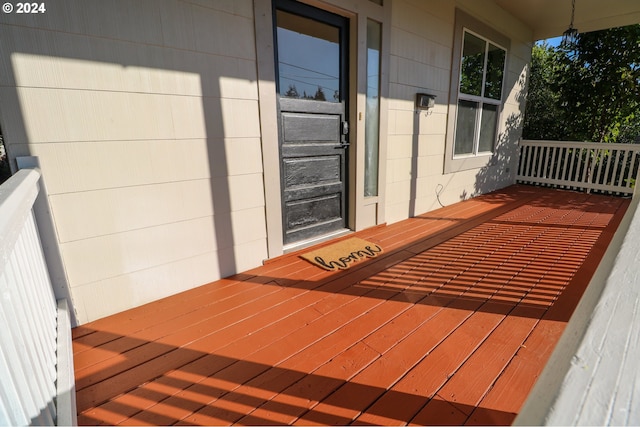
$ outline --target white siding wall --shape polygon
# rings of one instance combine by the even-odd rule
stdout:
[[[119,0],[97,1],[69,0],[48,4],[45,15],[0,14],[0,120],[10,156],[38,156],[49,193],[49,201],[75,309],[81,324],[258,265],[267,255],[262,155],[252,0]],[[388,134],[381,136],[386,147],[385,203],[385,222],[393,222],[439,207],[436,191],[444,205],[515,182],[516,142],[520,135],[526,67],[530,57],[530,32],[490,0],[392,0],[391,7],[388,108]],[[503,134],[494,166],[443,175],[456,6],[510,38],[507,95],[501,127]],[[437,106],[428,113],[414,114],[414,99],[418,91],[437,95]]]
[[[386,221],[390,223],[440,207],[436,195],[439,190],[441,203],[447,205],[476,194],[491,191],[515,182],[517,159],[516,144],[521,132],[521,115],[524,111],[523,94],[531,48],[531,33],[516,20],[490,1],[480,0],[451,1],[393,0],[392,9],[389,108],[389,125],[386,188]],[[494,166],[443,175],[447,125],[452,59],[453,52],[455,13],[456,6],[511,39],[506,87],[507,95],[502,115],[500,143]],[[429,93],[437,96],[435,108],[428,113],[415,114],[415,93]]]
[[[252,0],[183,1],[69,1],[48,3],[45,15],[0,15],[0,120],[10,156],[34,155],[39,157],[74,304],[81,323],[196,286],[259,264],[267,255]]]

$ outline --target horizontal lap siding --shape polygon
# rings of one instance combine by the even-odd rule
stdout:
[[[161,3],[144,0],[120,9],[113,2],[93,3],[71,1],[15,26],[17,16],[0,16],[0,35],[3,41],[1,88],[3,133],[11,156],[37,155],[47,184],[56,230],[78,320],[82,323],[179,292],[260,264],[267,256],[253,10],[252,1],[183,2],[170,0]]]
[[[492,2],[463,1],[449,2],[423,2],[411,0],[392,1],[392,9],[388,111],[381,112],[388,115],[387,155],[386,166],[385,221],[391,223],[441,207],[475,195],[488,192],[514,183],[517,165],[517,142],[520,136],[524,106],[524,93],[531,48],[530,36],[520,23]],[[511,40],[504,85],[503,104],[495,154],[483,167],[447,174],[443,173],[446,156],[453,156],[445,148],[450,131],[449,100],[451,81],[460,78],[452,74],[451,57],[461,53],[453,51],[456,7],[478,18]],[[436,106],[427,112],[417,113],[415,109],[416,92],[436,95]]]

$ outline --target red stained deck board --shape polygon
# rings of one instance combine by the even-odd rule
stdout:
[[[480,401],[491,388],[509,362],[519,350],[544,313],[544,309],[530,309],[517,307],[514,311],[508,315],[453,376],[438,390],[437,394],[410,422],[416,425],[458,425],[463,424]],[[442,402],[448,402],[450,405],[443,405]]]
[[[306,280],[314,279],[327,273],[319,269],[303,268],[299,265],[286,264],[276,268],[267,269],[259,276],[244,274],[235,275],[236,279],[228,278],[181,293],[140,307],[135,310],[128,312],[128,316],[111,316],[108,328],[115,328],[122,333],[132,333],[136,331],[144,331],[161,323],[172,323],[176,319],[186,314],[191,315],[196,315],[203,310],[211,310],[216,309],[215,305],[244,292],[247,292],[261,284],[265,284],[271,281],[279,282]],[[103,333],[101,320],[92,323],[96,330],[82,326],[73,330],[78,330],[74,339],[75,352],[78,353],[84,349],[76,347],[86,343],[88,349],[112,340],[112,334]],[[203,301],[210,301],[212,306],[202,305]]]
[[[495,385],[474,411],[466,423],[472,425],[490,425],[509,424],[513,421],[542,370],[563,330],[592,276],[628,206],[629,200],[618,200],[620,209],[610,211],[607,229],[602,232],[597,241],[593,243],[588,255],[579,267],[569,283],[556,302],[547,312],[501,375]],[[502,411],[493,411],[497,407],[501,407]]]
[[[149,315],[156,316],[159,309],[174,308],[180,308],[185,301],[194,298],[198,298],[211,292],[223,292],[228,286],[232,286],[243,281],[230,278],[225,278],[216,282],[216,286],[205,285],[185,291],[179,294],[168,297],[137,307],[135,311],[130,311],[127,317],[119,316],[112,316],[91,322],[92,329],[87,324],[73,329],[73,337],[75,341],[84,336],[106,328],[120,328],[127,324],[128,321],[141,319]]]
[[[193,302],[200,298],[206,298],[214,293],[211,299],[220,300],[233,295],[240,291],[237,285],[251,286],[251,282],[247,282],[243,280],[232,280],[227,278],[223,280],[214,287],[202,286],[182,292],[171,297],[167,297],[138,307],[133,311],[127,311],[115,314],[111,316],[91,322],[91,326],[95,329],[88,328],[90,332],[100,331],[111,328],[115,328],[119,331],[133,332],[153,323],[153,319],[157,317],[158,313],[168,309],[177,310],[178,315],[184,310],[189,310],[189,302]],[[87,332],[87,325],[79,327],[81,331]]]
[[[78,399],[78,406],[79,410],[104,401],[108,394],[118,394],[127,390],[136,384],[142,384],[159,376],[164,372],[163,368],[172,364],[179,367],[206,355],[210,351],[218,351],[219,356],[225,356],[224,341],[220,340],[219,336],[213,334],[195,342],[190,343],[181,348],[163,345],[168,351],[159,358],[153,359],[143,365],[139,365],[88,387],[87,391],[81,390],[83,399]],[[337,328],[344,319],[340,317],[336,317],[330,322],[323,322],[317,333],[325,334],[331,332],[331,327]],[[270,346],[258,352],[259,356],[263,357],[267,362],[278,361],[278,356],[272,354],[270,359],[265,355]],[[292,342],[302,343],[303,339],[297,341],[287,336],[277,342],[281,345],[288,340]],[[290,350],[285,346],[277,348],[284,355],[279,357],[285,357]],[[312,332],[308,331],[304,338],[309,339],[315,336]],[[161,359],[168,359],[169,361],[163,364]],[[356,311],[352,305],[347,309]],[[239,352],[228,352],[232,356]]]
[[[475,408],[465,424],[472,425],[503,425],[512,423],[543,368],[546,361],[550,355],[565,326],[564,322],[555,322],[541,321],[537,326],[518,352],[512,359],[487,395],[482,400],[479,405]]]
[[[90,349],[113,340],[114,335],[108,331],[116,331],[120,334],[125,334],[137,332],[155,324],[158,319],[159,313],[167,313],[163,320],[167,320],[195,310],[202,307],[194,303],[198,301],[207,301],[203,296],[202,288],[206,288],[210,291],[203,294],[206,295],[215,290],[215,295],[210,299],[217,301],[257,286],[249,282],[230,282],[226,281],[218,290],[215,286],[207,285],[187,291],[188,295],[179,294],[174,296],[178,299],[165,298],[155,302],[159,304],[151,303],[127,312],[128,316],[116,315],[107,317],[114,322],[105,324],[104,318],[75,329],[82,329],[78,337],[74,337],[74,352],[79,353],[84,350]],[[195,299],[190,304],[192,297]],[[196,293],[196,289],[202,291]]]
[[[321,319],[313,324],[314,328],[310,329],[305,328],[304,333],[291,334],[267,347],[248,356],[249,361],[255,359],[270,362],[265,365],[265,369],[272,365],[276,371],[287,370],[297,371],[303,369],[312,370],[340,352],[341,349],[348,347],[350,343],[357,342],[357,334],[352,339],[351,334],[356,334],[359,329],[373,327],[367,324],[377,315],[385,317],[394,316],[400,307],[394,307],[388,304],[384,308],[381,301],[370,301],[360,298],[354,298],[351,302],[336,309],[344,313],[351,312],[353,320],[349,321],[346,317],[338,315],[333,321],[328,322]],[[272,390],[262,379],[256,378],[255,382],[260,382],[260,387]],[[322,350],[329,347],[333,347],[335,352],[326,354]],[[264,377],[270,377],[271,373],[266,373]],[[287,358],[288,353],[293,355]],[[358,317],[359,313],[364,317]]]
[[[78,425],[115,425],[122,422],[131,416],[153,405],[159,397],[157,393],[138,388],[116,398],[99,407],[88,410],[78,416]]]
[[[406,344],[410,344],[402,347],[402,353],[410,353],[412,348],[416,347],[416,344],[423,345],[429,342],[421,337],[417,337],[416,342],[406,342]],[[381,372],[375,370],[373,373],[375,377],[372,380],[373,382],[378,381],[378,376],[382,374],[387,374],[393,372],[398,366],[398,360],[397,358],[393,360],[395,364],[393,367],[389,366]],[[295,369],[299,367],[298,363],[307,364],[307,357],[303,354],[297,354],[294,361],[290,361],[290,366]],[[266,373],[265,380],[259,383],[261,388],[275,389],[276,387],[273,385],[266,386],[269,382],[270,373]],[[203,412],[210,416],[214,413],[216,415],[215,419],[219,419],[222,415],[218,413],[212,408],[208,407],[203,410]],[[275,379],[279,382],[280,386],[289,385],[285,382],[282,382],[282,378],[276,376]],[[424,350],[420,350],[415,352],[418,358],[424,354]],[[298,381],[301,377],[300,375],[296,376],[294,375],[291,380],[294,381]],[[262,397],[270,399],[277,395],[276,394],[274,394]],[[265,418],[260,420],[263,425],[270,417]],[[367,381],[367,376],[366,374],[362,376],[363,381]],[[213,422],[213,418],[207,418],[207,423]],[[465,315],[465,312],[460,312],[459,315]],[[259,421],[254,418],[251,422],[255,422]],[[294,373],[298,371],[290,371]],[[217,402],[218,406],[221,403]],[[226,420],[229,421],[236,421],[234,420]],[[403,369],[406,370],[407,366]]]
[[[378,353],[362,343],[357,343],[351,348],[335,357],[315,371],[311,375],[307,375],[299,381],[293,384],[249,414],[238,421],[238,424],[249,425],[266,424],[291,424],[308,409],[322,400],[347,381],[360,370],[379,357]],[[277,409],[283,405],[288,405],[289,409],[286,413]]]
[[[346,348],[358,342],[360,335],[366,335],[368,330],[375,327],[380,322],[384,323],[390,318],[395,317],[398,313],[406,308],[401,305],[388,302],[384,304],[379,300],[367,301],[359,299],[359,303],[366,303],[370,310],[360,317],[356,317],[344,327],[324,338],[322,342],[304,350],[299,351],[294,358],[286,361],[277,369],[287,368],[287,364],[297,369],[313,370],[314,366],[332,358],[335,354],[339,354],[341,348]],[[218,354],[229,356],[249,354],[256,348],[250,347],[253,343],[248,341],[246,349],[241,346],[232,345],[220,350]],[[283,345],[282,341],[274,344],[272,350],[279,350],[274,354],[280,354]],[[261,359],[272,357],[261,354],[252,356]],[[261,366],[260,371],[253,373],[257,375],[263,373],[267,367]],[[297,345],[302,346],[304,341],[300,339],[294,340]],[[348,310],[353,313],[355,311],[352,305]],[[321,327],[326,328],[328,323],[323,323]],[[236,384],[242,384],[242,381],[237,380]],[[295,350],[287,349],[287,353]],[[226,391],[232,392],[233,388]],[[266,347],[265,352],[270,350]],[[355,297],[350,297],[355,301]]]
[[[317,318],[321,315],[313,310],[300,311],[287,316],[280,310],[272,309],[260,314],[270,314],[273,320],[278,320],[274,325],[274,327],[268,328],[268,324],[267,316],[258,316],[258,321],[261,326],[267,326],[265,329],[266,334],[271,337],[271,341],[277,339],[277,335],[274,330],[280,330],[282,334],[289,333],[294,330],[296,325],[301,326],[310,321]],[[214,341],[218,343],[218,347],[222,347],[235,337],[243,336],[243,333],[249,333],[256,331],[256,325],[233,325],[236,327],[232,327],[219,331],[214,337]],[[194,370],[187,365],[184,369],[190,371]],[[194,353],[194,357],[198,357],[198,353]],[[176,347],[167,347],[171,349]]]
[[[225,312],[236,311],[238,307],[249,305],[255,301],[259,301],[268,295],[281,289],[277,286],[268,286],[249,283],[237,286],[234,293],[225,297],[217,298],[211,300],[202,298],[198,300],[198,304],[192,303],[187,303],[193,307],[190,311],[185,310],[177,315],[162,315],[162,309],[150,319],[144,321],[144,326],[135,331],[129,331],[127,327],[116,330],[119,334],[103,331],[99,331],[92,335],[106,335],[110,340],[99,347],[103,349],[118,345],[117,338],[124,337],[152,341],[190,327]],[[137,320],[133,319],[129,322],[136,324]],[[87,359],[95,359],[87,355]],[[123,347],[122,352],[127,351]],[[81,357],[85,356],[80,352]]]
[[[239,282],[233,285],[227,286],[220,292],[211,292],[193,300],[187,299],[177,307],[167,307],[163,305],[154,313],[147,313],[141,318],[123,316],[119,314],[112,317],[123,325],[119,326],[115,323],[105,329],[98,325],[91,324],[95,331],[93,334],[83,336],[73,344],[82,346],[77,353],[82,358],[82,351],[87,351],[102,345],[106,347],[119,345],[118,339],[122,337],[133,337],[150,340],[170,334],[181,327],[185,318],[187,325],[192,326],[199,321],[203,321],[216,314],[233,308],[238,305],[246,304],[265,295],[265,292],[273,292],[275,288],[270,289],[257,283],[247,282]],[[89,356],[95,363],[99,360]],[[212,285],[204,285],[209,288]],[[189,323],[189,319],[195,319]],[[127,351],[123,347],[122,352]]]
[[[462,303],[455,307],[440,308],[428,306],[434,315],[430,315],[427,321],[395,345],[388,351],[353,378],[351,382],[344,385],[333,394],[302,417],[301,424],[313,423],[334,424],[344,424],[349,422],[374,402],[416,365],[431,351],[471,315],[468,305]],[[388,347],[399,337],[389,336]]]
[[[510,307],[489,302],[484,304],[485,311],[477,311],[471,316],[459,327],[448,336],[432,351],[391,388],[394,393],[385,394],[361,415],[355,422],[360,425],[365,424],[385,425],[403,423],[413,418],[428,401],[457,370],[465,361],[484,341],[505,317]]]
[[[384,246],[384,254],[337,273],[323,271],[291,254],[269,261],[265,266],[77,328],[74,333],[81,388],[78,392],[79,421],[83,424],[301,424],[368,422],[429,424],[500,423],[512,421],[554,346],[628,204],[628,200],[530,187],[516,186],[387,226],[378,226],[356,234]]]
[[[457,230],[466,229],[474,223],[481,223],[483,218],[497,215],[505,205],[516,202],[521,204],[523,199],[508,198],[491,202],[484,200],[472,199],[440,209],[435,214],[432,212],[407,220],[401,224],[394,224],[380,231],[374,237],[377,241],[385,246],[389,244],[392,248],[398,245],[404,245],[409,241],[418,239],[427,236],[435,235],[433,241],[422,243],[431,246],[441,241],[446,240],[447,236],[455,235]]]
[[[76,367],[76,388],[81,389],[87,385],[108,378],[125,371],[153,357],[157,357],[174,349],[176,342],[183,345],[192,341],[203,338],[203,330],[211,333],[223,328],[235,320],[255,314],[253,310],[242,310],[243,304],[253,301],[262,304],[270,303],[268,296],[280,289],[276,287],[267,287],[255,288],[252,295],[247,295],[247,301],[226,300],[226,305],[217,308],[221,311],[207,321],[201,322],[196,318],[192,321],[190,327],[177,330],[173,329],[179,322],[167,325],[166,336],[158,335],[155,340],[133,334],[129,337],[124,337],[102,346],[97,350],[111,347],[112,344],[121,344],[127,347],[117,357],[109,357],[108,352],[103,352],[99,355],[107,358],[101,361],[91,354],[85,357],[85,353],[81,353],[79,363]],[[205,317],[206,313],[202,313],[200,318]],[[237,306],[232,312],[227,312]]]
[[[76,365],[78,389],[82,389],[88,383],[98,381],[103,378],[108,378],[133,367],[145,360],[165,353],[171,350],[170,346],[182,344],[197,340],[203,341],[206,348],[206,342],[213,340],[219,341],[221,337],[215,336],[208,339],[202,337],[202,331],[207,330],[212,332],[224,328],[225,324],[218,319],[223,318],[228,323],[232,320],[243,316],[243,311],[241,307],[235,309],[231,315],[218,313],[208,322],[193,323],[190,328],[176,331],[170,335],[162,337],[156,341],[163,346],[156,345],[153,341],[146,343],[126,353],[126,357],[113,357],[101,363],[94,357],[90,359],[93,366],[82,370],[84,356],[79,354],[80,363]],[[256,304],[251,305],[246,303],[254,300],[258,305],[269,306],[272,302],[261,294],[254,298],[246,293],[242,293],[246,300],[243,304],[247,304],[246,315],[255,314],[257,309]],[[224,300],[231,308],[235,304],[239,306],[234,300]],[[128,347],[135,347],[136,340],[127,340]],[[268,288],[253,288],[252,291],[260,290],[264,293],[269,293]],[[165,334],[175,328],[176,323],[168,325]],[[323,301],[316,295],[309,295],[313,299]],[[111,352],[102,352],[108,357]],[[285,310],[291,310],[290,304]],[[196,347],[202,348],[199,342]],[[101,351],[105,346],[96,350]],[[225,307],[218,307],[219,311]],[[191,330],[193,335],[188,335]],[[281,298],[285,301],[289,298]],[[136,333],[132,335],[137,338]],[[146,342],[140,339],[139,342]]]

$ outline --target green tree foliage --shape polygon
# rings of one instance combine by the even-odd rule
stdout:
[[[538,140],[560,140],[564,139],[566,132],[564,128],[564,117],[559,94],[553,88],[558,73],[560,53],[555,49],[546,44],[533,46],[528,94],[524,120],[523,138]]]
[[[532,64],[523,136],[528,139],[547,139],[610,142],[635,142],[640,134],[640,25],[630,26],[580,34],[575,49],[554,48],[544,44],[535,46],[532,53]]]

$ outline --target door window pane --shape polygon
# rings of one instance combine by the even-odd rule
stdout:
[[[380,71],[381,29],[381,24],[375,21],[367,20],[367,88],[365,132],[365,173],[364,196],[369,197],[378,195],[378,167],[379,137]]]
[[[485,85],[485,91],[484,96],[491,99],[500,100],[502,93],[502,87],[505,64],[506,52],[502,49],[492,44],[489,44],[487,59],[487,69]]]
[[[472,154],[473,152],[474,140],[478,103],[461,99],[458,104],[456,130],[454,148],[454,154],[457,155]]]
[[[470,33],[465,32],[464,36],[462,62],[461,63],[460,92],[465,94],[472,95],[481,96],[483,76],[485,53],[486,42]]]
[[[494,143],[496,137],[498,110],[498,105],[483,103],[482,116],[480,130],[478,152],[492,152]]]
[[[278,62],[279,78],[279,94],[284,97],[334,102],[340,102],[340,59],[339,28],[310,19],[279,10],[276,12],[277,26]]]

